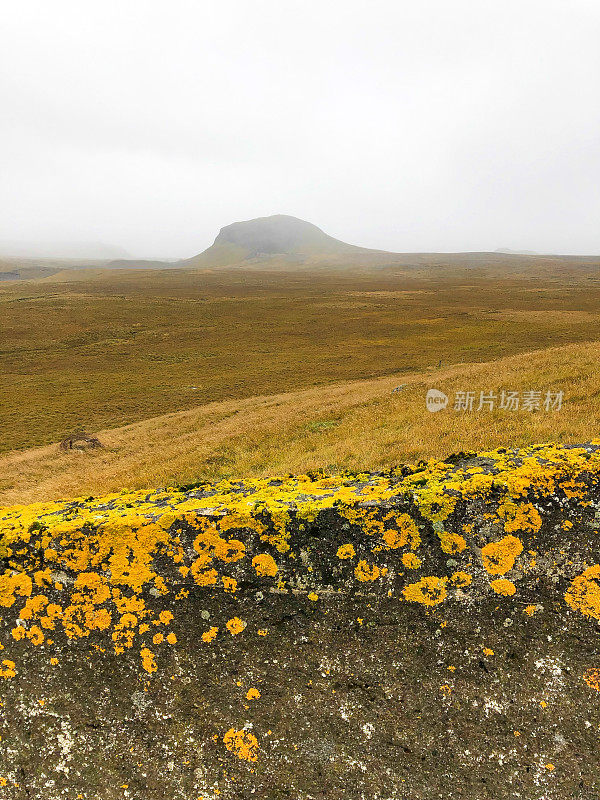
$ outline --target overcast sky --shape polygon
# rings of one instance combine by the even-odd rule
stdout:
[[[351,243],[397,251],[527,249],[550,252],[600,253],[600,2],[594,0],[129,0],[21,0],[3,5],[0,27],[0,241],[95,240],[118,246],[137,256],[188,257],[210,245],[219,228],[234,221],[276,213],[296,215]]]

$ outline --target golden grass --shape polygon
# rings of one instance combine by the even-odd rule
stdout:
[[[385,469],[396,463],[446,455],[459,450],[479,450],[502,446],[520,446],[542,441],[583,442],[599,435],[600,377],[600,341],[539,350],[484,363],[451,366],[446,369],[342,383],[275,395],[213,403],[98,433],[105,449],[83,453],[59,453],[57,445],[0,455],[0,503],[25,503],[138,488],[186,484],[197,480],[305,472],[312,469]],[[548,390],[565,392],[563,410],[556,412],[457,412],[449,408],[433,415],[425,409],[424,395],[431,386],[446,392],[452,399],[456,391]],[[391,393],[400,382],[408,384],[401,392]]]
[[[0,284],[0,369],[0,451],[41,445],[63,438],[77,429],[110,428],[215,401],[236,400],[379,376],[422,371],[439,363],[481,362],[544,347],[600,339],[600,286],[595,276],[575,266],[555,274],[508,274],[476,269],[405,271],[397,266],[392,269],[272,273],[237,270],[190,272],[172,270],[149,272],[67,271],[40,282]]]

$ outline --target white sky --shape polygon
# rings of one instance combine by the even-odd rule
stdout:
[[[20,0],[3,4],[0,22],[0,240],[100,240],[141,256],[190,256],[209,246],[221,225],[273,213],[292,213],[349,242],[398,251],[526,249],[550,252],[600,253],[600,2],[596,0],[127,0]]]

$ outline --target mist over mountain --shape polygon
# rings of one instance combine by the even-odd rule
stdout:
[[[180,262],[179,266],[196,267],[217,267],[256,261],[269,262],[277,259],[291,263],[316,263],[330,261],[337,262],[340,258],[353,260],[356,256],[370,258],[390,255],[382,251],[365,248],[346,243],[328,235],[316,225],[289,215],[279,214],[230,224],[222,228],[211,246],[198,255]]]
[[[68,259],[104,260],[113,259],[126,259],[130,257],[128,252],[124,248],[96,241],[14,241],[0,240],[0,257],[5,258]]]

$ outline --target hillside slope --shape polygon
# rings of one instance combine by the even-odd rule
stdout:
[[[394,254],[359,247],[343,242],[328,235],[315,225],[292,216],[279,214],[231,224],[222,228],[211,246],[200,254],[184,261],[180,265],[191,267],[217,267],[247,262],[257,259],[262,262],[278,259],[288,260],[292,263],[314,262],[323,259],[382,256],[388,257]]]
[[[504,445],[521,446],[537,441],[573,442],[591,440],[598,435],[597,399],[600,394],[600,375],[596,367],[600,357],[600,341],[546,349],[486,363],[456,365],[445,369],[323,386],[283,394],[214,403],[97,433],[105,448],[83,453],[60,453],[57,444],[0,456],[0,504],[30,502],[140,488],[185,484],[204,479],[298,473],[321,468],[332,470],[388,469],[391,464],[468,450],[481,450]],[[515,391],[564,391],[564,405],[561,411],[454,411],[451,406],[456,391],[499,392],[502,388]],[[450,396],[450,408],[432,415],[425,408],[425,393],[433,386]]]

